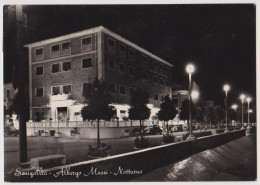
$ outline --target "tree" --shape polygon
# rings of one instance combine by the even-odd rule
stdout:
[[[143,130],[142,121],[148,119],[150,116],[150,110],[147,106],[149,94],[146,92],[139,89],[138,89],[133,92],[133,93],[130,100],[130,108],[128,111],[129,115],[129,119],[132,120],[139,120],[140,122],[141,133],[143,134]]]
[[[204,120],[206,123],[209,122],[210,122],[210,129],[211,127],[211,120],[212,122],[215,118],[215,114],[214,107],[205,107]]]
[[[234,109],[230,108],[229,110],[228,108],[228,116],[229,120],[233,120],[237,121],[237,113]]]
[[[179,114],[180,120],[188,120],[189,118],[189,100],[187,99],[185,99],[182,103],[180,110],[180,116]],[[192,118],[194,118],[196,111],[194,107],[193,103],[191,103],[191,108]],[[189,124],[188,127],[189,129]]]
[[[87,105],[82,108],[81,113],[83,120],[97,120],[97,147],[100,147],[99,122],[101,120],[110,120],[116,113],[114,106],[111,106],[111,97],[108,91],[108,89],[106,83],[101,80],[99,80],[96,78],[93,82],[83,93],[84,99],[85,97],[85,102]]]
[[[167,134],[169,130],[168,125],[168,121],[173,119],[176,115],[176,109],[173,102],[170,98],[168,94],[167,96],[163,97],[162,102],[160,105],[160,111],[158,112],[158,116],[159,120],[164,121],[164,124],[166,120],[167,123]]]
[[[214,110],[215,114],[215,120],[216,120],[218,124],[218,129],[219,127],[219,122],[221,122],[225,117],[225,112],[223,108],[221,107],[223,106],[217,105],[219,106],[215,106]]]

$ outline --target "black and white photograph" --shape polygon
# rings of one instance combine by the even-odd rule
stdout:
[[[42,4],[2,4],[3,18],[3,37],[1,85],[3,94],[1,112],[3,123],[1,136],[3,141],[2,153],[3,158],[2,181],[7,182],[184,182],[246,181],[257,182],[257,67],[257,14],[257,3],[253,1],[251,3],[167,4],[152,3],[148,4]]]

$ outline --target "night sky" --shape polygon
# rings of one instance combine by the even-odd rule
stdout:
[[[173,81],[182,85],[187,88],[188,84],[188,76],[185,71],[186,64],[190,61],[196,66],[196,71],[193,75],[194,80],[200,89],[200,96],[201,100],[214,100],[216,104],[223,104],[225,95],[223,88],[224,83],[228,83],[232,86],[229,95],[229,103],[240,103],[238,98],[241,92],[243,92],[253,97],[253,104],[256,104],[256,43],[255,39],[256,31],[256,14],[254,5],[240,4],[242,5],[129,5],[77,6],[27,6],[23,7],[23,11],[27,14],[28,22],[28,30],[29,36],[26,42],[30,43],[102,25],[107,28],[133,42],[154,54],[173,64]],[[15,41],[13,33],[13,24],[8,19],[8,27],[4,25],[5,39],[4,82],[10,82],[12,78],[12,69],[13,63],[11,57],[7,57],[10,52]]]

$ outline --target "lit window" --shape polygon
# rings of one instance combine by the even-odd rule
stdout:
[[[66,43],[62,43],[62,55],[70,54],[71,50],[71,42],[64,42]]]
[[[62,64],[62,70],[65,71],[70,71],[71,69],[71,62],[65,62],[63,63]]]
[[[51,57],[55,57],[60,56],[60,45],[59,44],[51,46]]]
[[[120,72],[125,73],[126,71],[126,65],[122,63],[120,63]]]
[[[82,59],[82,68],[87,68],[92,67],[92,58],[84,58],[86,59]]]
[[[116,61],[112,59],[108,59],[108,68],[112,70],[115,70],[116,68]]]
[[[52,87],[52,89],[51,93],[52,91],[52,95],[56,95],[60,94],[60,87],[59,86],[56,86]]]
[[[36,69],[35,74],[38,75],[42,75],[43,73],[43,66],[38,66],[40,67],[36,67]]]
[[[126,87],[125,86],[121,86],[120,84],[119,89],[119,93],[125,95],[126,93]]]
[[[59,63],[57,64],[52,64],[52,73],[56,73],[59,72]]]
[[[80,41],[82,41],[81,45],[82,47],[82,51],[88,51],[92,50],[92,37],[86,37],[88,38],[84,38]]]
[[[116,86],[117,85],[113,83],[109,83],[109,89],[111,93],[117,93]]]
[[[37,97],[42,97],[43,95],[43,88],[36,88],[36,92],[35,90],[36,94]]]
[[[63,93],[66,94],[70,94],[71,92],[71,85],[66,85],[64,86],[63,87]]]

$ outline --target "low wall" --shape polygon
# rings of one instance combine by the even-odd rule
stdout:
[[[126,153],[99,159],[72,164],[53,168],[45,170],[46,175],[36,175],[32,178],[25,175],[11,181],[29,182],[33,181],[38,182],[73,182],[80,181],[84,182],[97,181],[127,181],[149,172],[155,169],[170,163],[176,162],[189,156],[204,150],[210,149],[210,148],[222,145],[232,140],[245,136],[245,130],[241,130],[237,131],[233,131],[229,133],[225,133],[216,135],[212,135],[199,138],[195,141],[186,141],[158,146],[133,152]]]
[[[129,136],[131,133],[131,131],[136,127],[108,127],[106,128],[100,128],[100,138],[102,139],[117,138]],[[96,139],[97,137],[97,128],[93,127],[95,128],[77,128],[77,132],[79,133],[79,138],[82,139]],[[73,128],[59,128],[59,132],[61,132],[61,137],[70,138],[74,137],[75,136],[71,135],[71,130],[72,132]],[[45,131],[45,128],[27,128],[27,136],[31,136],[34,131],[38,133],[40,132],[38,131]],[[52,131],[58,132],[58,129],[56,128],[46,128],[46,132],[48,132],[50,136],[51,131],[54,132]]]

